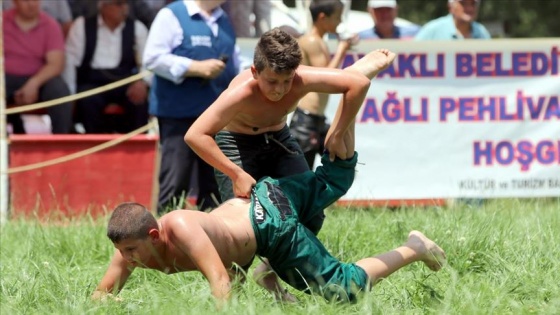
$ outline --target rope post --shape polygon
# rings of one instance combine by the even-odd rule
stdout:
[[[8,144],[7,137],[6,118],[5,84],[4,61],[3,30],[3,15],[0,13],[0,226],[7,222],[9,201],[9,183],[7,171],[8,165]]]

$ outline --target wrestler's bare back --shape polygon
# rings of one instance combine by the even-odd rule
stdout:
[[[161,217],[159,221],[161,233],[165,243],[166,250],[161,260],[154,265],[148,267],[170,273],[193,270],[197,269],[188,255],[180,249],[180,244],[176,244],[172,235],[181,232],[173,230],[176,225],[171,223],[175,220],[183,220],[186,224],[186,229],[195,225],[199,225],[210,239],[226,268],[230,268],[234,262],[239,265],[243,266],[251,262],[256,251],[256,243],[254,231],[249,219],[250,199],[234,198],[224,203],[209,213],[192,210],[175,210]],[[198,241],[193,238],[193,242]]]

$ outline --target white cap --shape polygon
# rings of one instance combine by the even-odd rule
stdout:
[[[381,7],[396,8],[397,6],[397,1],[395,0],[369,0],[368,3],[368,7],[374,8],[383,8]]]

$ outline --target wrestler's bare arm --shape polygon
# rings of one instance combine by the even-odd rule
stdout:
[[[221,259],[219,254],[208,236],[204,230],[196,220],[189,222],[182,219],[178,219],[169,222],[167,227],[170,232],[170,241],[174,243],[176,247],[185,253],[200,272],[205,276],[209,283],[213,296],[220,301],[227,300],[229,297],[231,289],[231,282],[228,272]]]
[[[223,92],[213,104],[206,110],[201,115],[188,130],[184,138],[185,142],[207,163],[227,175],[234,183],[234,192],[237,196],[244,197],[248,197],[249,189],[257,182],[251,176],[225,156],[218,146],[213,137],[219,131],[232,121],[239,112],[244,100],[248,98],[250,94],[248,89],[233,82],[227,90]],[[236,183],[243,183],[244,187],[236,188]],[[240,193],[245,190],[247,193]]]
[[[315,92],[333,94],[344,94],[351,99],[361,99],[369,87],[370,83],[369,79],[363,75],[354,71],[346,71],[339,69],[335,69],[320,67],[314,67],[302,65],[298,67],[297,74],[301,79],[301,85],[302,93]]]
[[[92,295],[92,299],[98,299],[102,298],[108,294],[115,294],[119,292],[122,288],[126,282],[130,275],[134,269],[134,267],[127,263],[118,250],[116,250],[112,258],[108,268],[93,294]]]

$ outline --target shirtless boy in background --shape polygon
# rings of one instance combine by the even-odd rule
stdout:
[[[350,38],[339,41],[336,51],[332,57],[324,38],[327,33],[335,34],[338,26],[341,22],[343,3],[339,0],[313,0],[309,7],[313,23],[311,30],[297,40],[303,55],[302,64],[316,67],[339,68],[347,52],[358,39],[357,34]],[[325,113],[329,97],[329,94],[324,93],[310,92],[301,99],[290,122],[290,130],[302,149],[310,169],[314,167],[315,156],[323,152],[326,133],[329,127]]]

